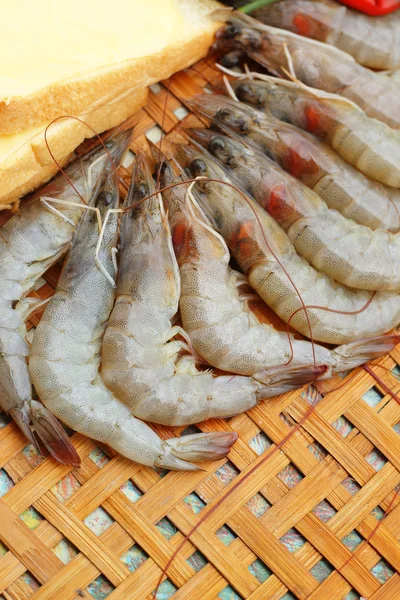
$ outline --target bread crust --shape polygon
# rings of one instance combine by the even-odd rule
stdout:
[[[22,196],[35,189],[50,179],[58,170],[47,149],[44,139],[44,126],[43,131],[32,138],[0,164],[0,210],[16,206]],[[78,116],[99,133],[118,125],[145,105],[148,93],[147,88],[127,91],[100,108],[89,107],[88,111]],[[55,123],[49,128],[47,138],[51,149],[61,167],[68,161],[71,154],[84,139],[93,136],[93,132],[83,124],[75,120],[65,119]]]
[[[94,103],[100,108],[108,103],[112,97],[132,87],[142,88],[169,77],[173,73],[187,67],[206,55],[213,40],[214,35],[221,23],[206,21],[203,30],[191,39],[168,46],[161,51],[150,56],[129,60],[107,67],[101,68],[84,75],[70,78],[56,83],[28,96],[14,97],[5,102],[0,102],[0,135],[16,133],[36,127],[61,115],[77,115]]]

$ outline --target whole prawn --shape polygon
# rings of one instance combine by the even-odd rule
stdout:
[[[296,251],[319,270],[336,280],[350,287],[362,290],[373,290],[392,291],[400,289],[400,234],[395,234],[382,230],[373,231],[346,218],[334,209],[329,209],[324,201],[315,193],[283,170],[267,157],[245,146],[240,142],[207,130],[196,130],[192,136],[206,144],[211,153],[224,163],[227,173],[239,182],[270,215],[276,219],[292,241]]]
[[[265,24],[291,31],[297,34],[330,44],[352,55],[360,64],[374,69],[390,70],[400,68],[400,13],[377,17],[368,16],[330,0],[281,0],[274,4],[254,11],[253,16]]]
[[[286,322],[309,338],[311,325],[313,339],[337,345],[354,341],[367,361],[382,344],[392,343],[390,337],[380,335],[396,327],[400,320],[400,295],[392,292],[378,292],[373,295],[365,291],[350,289],[337,283],[308,264],[306,260],[297,255],[289,238],[270,216],[248,196],[245,200],[242,194],[223,184],[201,180],[196,184],[202,191],[201,202],[213,224],[223,237],[241,269],[248,277],[249,283],[271,308]],[[201,163],[191,161],[190,168],[193,177],[205,176],[231,183],[224,170],[213,157],[198,150]],[[362,338],[376,338],[372,342]],[[308,307],[306,316],[304,306]]]
[[[180,312],[183,324],[197,353],[210,364],[222,370],[252,377],[267,386],[261,391],[264,397],[274,396],[299,387],[323,374],[328,366],[329,352],[322,348],[317,358],[318,365],[314,365],[310,343],[293,340],[295,359],[286,365],[290,358],[290,348],[287,336],[274,330],[272,326],[261,324],[248,308],[245,298],[239,296],[238,287],[246,282],[242,275],[229,268],[230,253],[222,237],[213,229],[193,197],[186,199],[186,191],[183,185],[164,190],[163,194],[167,203],[174,247],[178,262],[181,278]],[[163,188],[172,185],[176,179],[169,165],[164,161],[162,180]],[[189,149],[180,148],[179,153],[189,152]]]
[[[164,441],[146,424],[132,415],[130,409],[115,398],[105,385],[99,372],[102,338],[113,306],[114,296],[113,286],[95,261],[96,249],[99,243],[99,234],[96,216],[87,210],[77,229],[72,247],[65,263],[55,294],[51,300],[36,330],[32,346],[29,367],[34,384],[42,400],[51,411],[72,428],[110,446],[123,455],[142,464],[181,470],[194,470],[198,468],[190,460],[211,460],[223,457],[237,438],[237,433],[222,432],[190,435]],[[109,274],[114,268],[113,251],[117,242],[117,216],[112,214],[104,231],[103,241],[98,252],[99,260]],[[96,200],[96,206],[104,217],[107,210],[117,208],[119,197],[116,184],[110,174]]]
[[[223,128],[227,127],[230,133],[235,132],[260,149],[283,168],[318,194],[330,208],[338,210],[345,217],[375,230],[379,228],[395,231],[400,230],[400,191],[376,184],[342,159],[324,143],[294,126],[276,119],[270,114],[264,114],[248,105],[215,95],[205,95],[196,97],[189,103]]]
[[[341,157],[368,177],[391,187],[400,187],[400,133],[375,119],[371,119],[356,105],[341,96],[323,93],[318,90],[307,88],[296,83],[263,75],[263,80],[241,80],[230,82],[240,100],[262,109],[281,120],[289,122],[313,134],[332,146]],[[384,188],[387,194],[389,188]]]
[[[319,88],[328,92],[338,93],[358,104],[369,116],[374,117],[394,128],[400,128],[400,83],[395,79],[383,76],[360,65],[348,54],[332,46],[299,36],[291,32],[264,25],[248,16],[234,12],[228,16],[229,23],[218,32],[216,48],[225,51],[237,49],[242,50],[257,62],[279,77],[284,77],[285,69],[302,82],[309,86]],[[226,10],[221,10],[215,15],[226,18]]]
[[[82,214],[82,209],[67,202],[80,202],[79,194],[89,205],[103,177],[108,158],[104,149],[92,151],[66,168],[66,175],[73,184],[76,191],[72,189],[68,180],[62,175],[43,188],[12,217],[0,230],[0,407],[11,416],[30,441],[40,450],[40,441],[54,457],[62,463],[79,465],[79,457],[64,430],[48,410],[39,402],[33,399],[30,379],[26,359],[30,351],[25,340],[26,329],[24,322],[32,309],[38,305],[36,300],[24,297],[30,292],[41,275],[67,251],[76,225]],[[124,132],[109,141],[110,152],[116,162],[120,160],[130,139],[130,132]]]
[[[184,330],[170,323],[177,315],[180,292],[180,282],[179,271],[173,249],[170,229],[160,196],[154,196],[145,202],[139,202],[155,191],[148,166],[143,157],[137,157],[131,187],[125,202],[126,207],[139,201],[138,206],[123,215],[121,234],[121,256],[116,302],[105,333],[102,351],[102,374],[106,385],[118,399],[126,404],[134,415],[141,419],[166,425],[186,425],[202,421],[212,417],[227,417],[248,410],[263,398],[277,393],[249,377],[215,376],[209,371],[198,371],[186,342],[174,339],[178,334],[188,339]]]

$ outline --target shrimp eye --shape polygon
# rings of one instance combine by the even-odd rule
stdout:
[[[225,118],[231,116],[232,112],[229,108],[222,108],[217,111],[217,117]]]
[[[191,172],[196,174],[201,173],[206,173],[207,170],[205,162],[200,159],[194,159],[191,163]]]
[[[145,198],[149,193],[149,189],[147,185],[143,183],[140,183],[137,188],[136,193],[137,196],[141,199]]]
[[[236,123],[238,128],[239,128],[242,133],[248,132],[249,130],[247,123],[244,119],[237,119]]]
[[[157,165],[156,169],[156,173],[159,169],[160,175],[164,175],[165,171],[167,170],[168,166],[166,162],[162,162],[162,163]]]
[[[242,55],[242,53],[237,51],[232,51],[223,56],[221,60],[221,64],[227,68],[231,68],[238,65],[240,62]]]
[[[242,100],[248,99],[252,97],[252,92],[251,87],[247,84],[240,84],[236,89],[236,93],[239,99]]]
[[[225,28],[224,33],[225,37],[228,38],[233,38],[240,33],[240,28],[234,25],[229,25]]]
[[[221,138],[217,137],[213,137],[209,143],[209,147],[210,151],[214,153],[218,153],[219,151],[224,150],[226,146],[224,141]]]
[[[104,191],[106,192],[103,192],[104,204],[106,206],[108,206],[114,202],[114,197],[113,193]]]

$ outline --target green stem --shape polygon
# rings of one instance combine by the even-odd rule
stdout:
[[[239,11],[247,14],[250,13],[255,10],[278,1],[279,0],[255,0],[238,9],[240,10]]]

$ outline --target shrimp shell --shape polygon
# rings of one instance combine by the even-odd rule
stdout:
[[[377,118],[394,128],[400,128],[400,83],[395,79],[383,76],[361,66],[348,54],[334,47],[321,42],[299,36],[291,32],[264,25],[258,21],[235,11],[229,17],[229,24],[217,32],[217,49],[226,50],[241,49],[257,62],[279,77],[284,77],[284,69],[308,86],[315,87],[333,93],[338,93],[358,104],[369,116]]]
[[[330,44],[350,54],[361,65],[375,69],[389,70],[400,68],[400,17],[399,13],[376,17],[369,16],[329,0],[281,0],[275,4],[258,9],[252,13],[255,18],[267,25],[288,30],[294,33]]]
[[[382,335],[395,327],[400,322],[400,295],[392,292],[377,292],[371,298],[371,293],[360,290],[353,290],[337,283],[329,277],[313,268],[305,259],[297,255],[289,238],[268,213],[247,196],[245,200],[241,194],[222,184],[207,182],[198,182],[207,191],[202,204],[213,224],[223,237],[241,269],[248,276],[250,284],[271,308],[286,322],[290,320],[290,324],[304,335],[310,336],[309,323],[306,318],[300,296],[306,306],[314,340],[334,344],[345,344],[349,342]],[[213,176],[230,183],[230,179],[214,157],[207,159],[207,165],[211,164]],[[200,136],[196,139],[208,149],[208,136]]]

